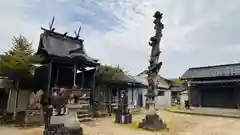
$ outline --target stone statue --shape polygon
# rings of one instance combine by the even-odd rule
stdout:
[[[41,90],[40,90],[36,92],[36,95],[33,91],[31,94],[29,98],[29,101],[28,108],[35,109],[41,109],[42,106],[41,103],[42,96],[44,92]]]
[[[36,95],[33,91],[29,97],[29,102],[27,107],[25,111],[25,119],[24,117],[25,126],[31,125],[31,124],[35,123],[35,124],[39,123],[42,124],[44,120],[43,108],[41,100],[42,100],[43,92],[44,91],[40,90],[36,92]]]
[[[155,105],[155,91],[157,87],[157,76],[162,64],[162,62],[159,62],[159,57],[161,52],[160,49],[160,43],[162,35],[162,31],[164,27],[163,23],[161,22],[162,16],[162,12],[161,14],[158,10],[154,15],[154,16],[155,19],[153,23],[156,25],[154,27],[155,31],[155,35],[152,37],[150,39],[149,45],[152,47],[150,56],[149,65],[148,69],[142,73],[140,74],[144,74],[143,73],[148,75],[147,79],[148,81],[148,91],[146,95],[146,105],[149,109],[149,113],[143,121],[139,125],[140,128],[143,128],[149,130],[157,130],[165,128],[165,125],[161,119],[159,119],[159,117],[156,112]]]
[[[115,122],[117,123],[128,124],[132,123],[132,115],[129,111],[128,106],[128,97],[126,92],[124,91],[126,90],[122,90],[120,93],[120,103],[119,103],[117,111],[115,117]]]

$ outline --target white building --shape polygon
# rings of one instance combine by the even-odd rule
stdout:
[[[156,95],[158,95],[155,99],[155,104],[156,108],[165,108],[173,105],[173,104],[176,99],[179,103],[180,101],[180,92],[184,90],[185,89],[182,85],[167,79],[160,76],[159,75],[157,79],[158,85],[156,92]],[[146,77],[146,74],[145,76],[141,76],[135,77],[137,80],[142,82],[143,84],[148,85]],[[146,97],[144,96],[147,92],[147,88],[142,88],[141,92],[143,93],[143,106],[145,106]]]

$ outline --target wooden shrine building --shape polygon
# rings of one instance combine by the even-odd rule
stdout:
[[[79,89],[83,88],[90,89],[90,96],[94,96],[93,95],[95,84],[95,72],[96,68],[99,64],[98,61],[88,56],[85,51],[82,39],[79,39],[80,28],[78,33],[75,37],[69,36],[65,33],[63,34],[54,32],[54,28],[50,28],[50,30],[42,28],[43,32],[40,36],[39,46],[38,47],[37,54],[43,58],[42,66],[35,70],[35,89],[37,90],[41,89],[45,91],[45,95],[50,96],[52,92],[52,88],[56,86],[57,87],[69,89],[73,88],[79,88]]]
[[[188,98],[191,106],[200,107],[209,107],[230,108],[236,108],[240,109],[240,62],[235,64],[222,65],[212,66],[202,67],[192,68],[188,69],[182,76],[181,79],[187,82],[188,90],[189,97]]]

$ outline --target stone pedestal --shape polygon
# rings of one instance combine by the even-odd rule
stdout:
[[[44,134],[45,135],[83,135],[83,130],[81,126],[80,128],[80,125],[73,116],[52,116],[50,122],[49,126],[45,129]]]
[[[155,105],[153,101],[148,101],[149,109],[149,114],[146,115],[145,119],[141,120],[143,121],[139,123],[139,128],[145,129],[148,130],[156,131],[157,130],[166,129],[166,125],[163,121],[158,115],[156,112]]]
[[[78,105],[66,105],[66,106],[69,110],[69,114],[55,116],[51,116],[48,126],[46,126],[44,133],[44,135],[83,135],[83,130],[81,126],[80,128],[80,124],[77,120],[76,115],[76,111],[81,107]]]
[[[118,123],[124,124],[128,124],[132,123],[132,115],[129,110],[128,107],[128,97],[125,90],[121,90],[120,95],[121,93],[120,100],[120,104],[118,106],[115,117],[115,122]]]
[[[39,125],[44,123],[44,117],[43,110],[41,109],[26,109],[25,112],[25,116],[24,120],[25,126],[29,126],[39,124]]]
[[[132,114],[128,111],[129,112],[125,114],[121,114],[121,110],[118,109],[115,116],[115,123],[126,124],[131,124],[132,122]]]
[[[143,118],[143,120],[140,124],[139,122],[139,127],[147,130],[154,130],[152,131],[157,130],[165,129],[166,127],[166,126],[161,118],[156,114],[149,114],[147,115],[146,116],[144,120]]]

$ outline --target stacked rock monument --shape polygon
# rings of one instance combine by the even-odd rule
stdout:
[[[115,122],[118,123],[124,124],[128,124],[132,123],[132,115],[129,110],[128,107],[128,97],[125,91],[123,89],[120,93],[120,102],[119,102],[117,110],[115,116]]]
[[[162,63],[163,62],[159,62],[159,57],[161,52],[160,49],[160,43],[162,36],[162,31],[164,27],[163,23],[161,22],[162,16],[162,12],[161,14],[158,10],[154,15],[155,20],[154,21],[153,23],[156,25],[154,26],[155,32],[155,36],[151,37],[150,40],[149,44],[151,47],[151,53],[149,63],[150,64],[148,68],[145,72],[143,73],[148,75],[147,79],[148,81],[148,91],[146,95],[146,99],[147,99],[146,103],[148,107],[149,111],[149,114],[146,115],[145,120],[144,118],[140,124],[139,122],[139,127],[144,129],[151,130],[158,130],[166,128],[166,126],[163,121],[158,115],[156,112],[155,105],[155,96],[156,96],[155,92],[157,85],[157,79],[158,73],[161,67]]]

